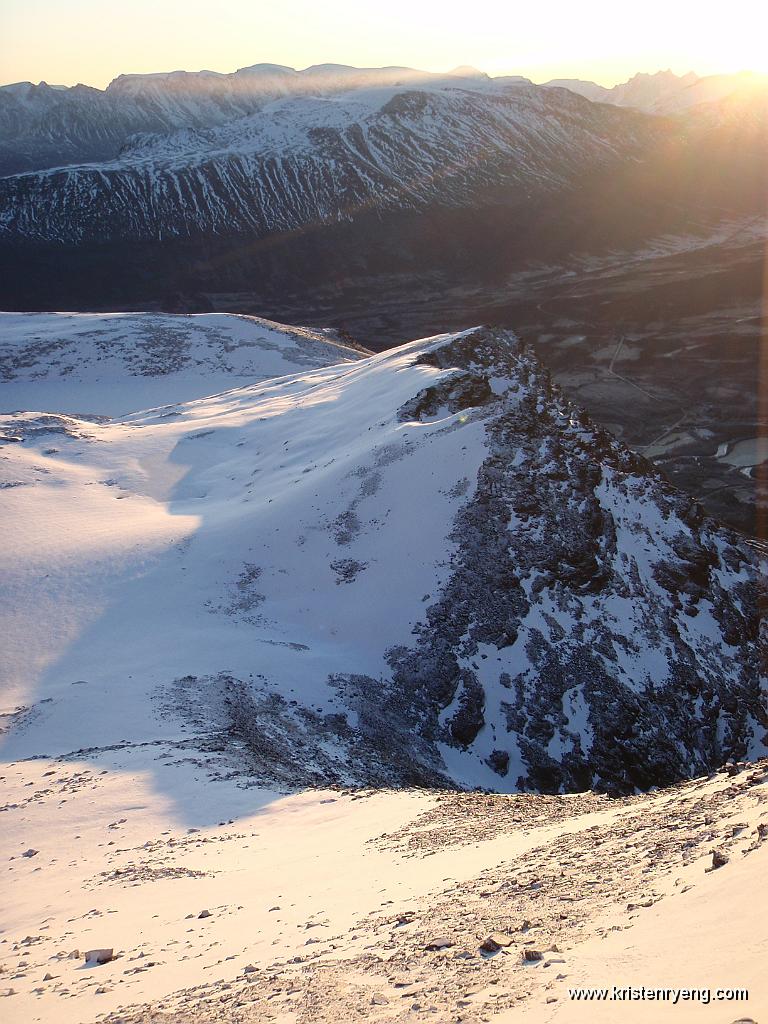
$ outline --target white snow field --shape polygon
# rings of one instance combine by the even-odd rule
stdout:
[[[332,333],[282,325],[250,316],[226,314],[163,314],[147,312],[99,314],[65,313],[0,313],[0,412],[24,410],[117,416],[159,404],[188,401],[245,383],[281,376],[295,371],[360,358],[361,353],[335,341]]]
[[[147,712],[160,697],[210,721],[246,693],[250,719],[271,718],[285,750],[269,755],[280,763],[298,743],[310,742],[295,766],[281,766],[285,780],[314,777],[349,782],[378,777],[373,764],[414,761],[399,780],[436,772],[465,784],[514,789],[526,774],[535,788],[539,771],[567,771],[574,754],[592,756],[576,776],[562,775],[561,787],[613,777],[622,788],[692,773],[718,756],[765,754],[755,667],[757,642],[734,632],[733,616],[752,599],[757,562],[728,535],[697,524],[657,480],[621,468],[622,451],[578,421],[572,408],[537,379],[537,363],[516,354],[514,337],[470,331],[413,342],[375,356],[314,368],[213,395],[109,419],[25,411],[0,419],[6,692],[14,705],[34,706],[36,723],[6,741],[11,757],[40,753],[38,732],[50,717],[57,724],[45,752],[63,753],[94,745],[162,737],[168,726]],[[604,701],[629,701],[626,719],[637,718],[635,693],[645,693],[648,673],[672,690],[669,724],[673,741],[654,775],[633,775],[639,755],[615,766],[600,721]],[[706,558],[718,565],[709,587],[689,592],[693,609],[673,603],[660,571],[688,574]],[[734,688],[722,695],[677,683],[683,655],[717,688]],[[723,751],[691,743],[686,700],[704,730],[716,728]],[[553,670],[550,659],[594,646],[611,664],[575,662]],[[667,719],[643,721],[637,744],[666,743]],[[414,669],[390,652],[407,651],[418,628],[428,647]],[[494,412],[516,432],[505,448],[494,448]],[[462,601],[471,609],[445,639],[442,627]],[[304,357],[326,358],[331,346],[308,340]],[[451,688],[442,696],[429,688],[442,672]],[[509,479],[511,512],[497,499]],[[414,732],[435,737],[428,750],[417,745]],[[718,651],[728,646],[732,663],[724,671]],[[580,491],[574,478],[589,475],[593,483]],[[446,670],[439,652],[456,647]],[[357,734],[366,736],[366,752],[353,746]],[[241,738],[254,738],[246,723],[238,722]],[[522,695],[512,704],[512,676]],[[180,373],[177,386],[198,386]],[[535,753],[528,737],[542,730]],[[728,711],[737,693],[744,709]],[[503,725],[515,707],[519,723]],[[508,516],[500,541],[493,531]]]
[[[200,750],[201,737],[187,733],[146,744],[128,742],[64,757],[46,756],[2,764],[3,824],[0,847],[5,883],[0,955],[0,1004],[7,1024],[206,1022],[442,1022],[701,1022],[762,1021],[768,1011],[764,966],[768,949],[763,896],[768,832],[768,764],[636,798],[453,795],[430,792],[310,790],[290,796],[248,786],[248,778]],[[568,988],[613,987],[747,989],[747,1002],[573,1002]],[[112,948],[115,959],[101,965],[86,962],[85,953],[94,948]],[[711,872],[713,847],[726,851],[727,864]],[[482,949],[491,936],[500,948]]]
[[[402,423],[391,413],[441,370],[413,365],[414,350],[406,346],[395,353],[287,376],[191,402],[166,406],[101,423],[65,416],[50,422],[31,412],[12,417],[6,431],[32,429],[32,442],[4,444],[2,500],[6,542],[1,553],[8,623],[5,666],[11,699],[21,704],[53,698],[56,752],[120,740],[133,730],[147,740],[167,730],[146,712],[155,693],[175,679],[226,672],[248,680],[256,667],[286,696],[325,710],[335,710],[335,696],[325,680],[341,667],[378,674],[385,669],[384,646],[409,639],[413,606],[439,582],[443,542],[460,499],[447,493],[459,477],[475,475],[483,454],[481,424],[466,425],[461,465],[441,457],[441,448],[454,447],[451,434],[439,434],[445,418],[428,425]],[[333,535],[346,526],[335,522],[361,488],[360,466],[377,460],[386,468],[388,489],[369,495],[371,527],[354,554],[387,570],[359,575],[353,600],[334,561],[344,554]],[[9,739],[9,750],[23,755],[39,751],[36,727]],[[403,507],[414,511],[388,530],[374,528]],[[434,434],[429,445],[416,445],[420,434]],[[270,591],[269,608],[262,608],[265,585]]]
[[[514,746],[507,775],[493,767],[509,689],[490,670],[496,647],[483,640],[461,655],[462,684],[440,711],[438,728],[459,720],[474,669],[485,688],[485,717],[463,747],[443,731],[430,747],[386,682],[393,673],[387,650],[412,645],[415,627],[453,577],[457,516],[484,480],[493,500],[507,479],[487,463],[494,441],[483,404],[524,425],[514,466],[523,475],[531,423],[547,412],[564,453],[605,460],[594,493],[615,518],[616,564],[632,563],[643,590],[594,594],[594,570],[575,557],[580,612],[554,601],[559,582],[542,591],[542,549],[558,545],[557,531],[538,518],[526,584],[531,600],[519,642],[508,638],[497,659],[520,659],[527,631],[587,629],[585,645],[604,645],[597,620],[637,637],[652,612],[658,643],[652,664],[660,676],[670,657],[661,606],[705,673],[729,651],[721,679],[746,704],[750,648],[720,630],[722,593],[733,615],[756,570],[734,538],[686,521],[678,500],[636,467],[624,484],[610,443],[537,381],[535,363],[523,359],[513,377],[450,365],[449,354],[515,345],[513,339],[476,331],[418,341],[367,359],[322,334],[241,318],[144,316],[11,315],[5,322],[3,350],[20,352],[2,408],[26,410],[0,416],[0,629],[3,674],[0,701],[0,868],[5,882],[0,925],[0,1014],[5,1023],[278,1022],[550,1020],[732,1020],[766,1013],[764,900],[751,899],[766,868],[768,812],[765,763],[743,766],[644,795],[514,793],[527,763]],[[572,1006],[566,986],[635,983],[750,988],[749,1004],[640,1005]],[[545,740],[552,766],[598,744],[600,698],[583,685],[564,690],[558,723]],[[674,608],[652,572],[655,558],[674,568],[683,529],[689,557],[698,542],[722,553],[710,586]],[[718,739],[757,757],[765,749],[751,704],[740,716],[717,715]],[[615,671],[648,703],[636,652],[627,646]],[[158,350],[148,333],[170,337],[180,362],[164,359],[150,386],[143,371]],[[555,450],[534,432],[530,444],[545,451],[532,476],[544,480]],[[522,543],[531,517],[518,505],[509,543]],[[535,692],[545,692],[545,671],[520,660]],[[509,795],[450,791],[451,783],[510,789]],[[38,331],[41,348],[28,348],[22,317]],[[115,958],[97,965],[86,952],[111,948]],[[707,700],[691,697],[706,734]],[[444,788],[390,788],[412,780]],[[713,848],[729,859],[711,872]],[[677,739],[665,757],[687,757]],[[356,692],[362,678],[382,695]]]

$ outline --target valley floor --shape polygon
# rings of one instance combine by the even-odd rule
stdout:
[[[1,769],[6,803],[1,809],[0,850],[6,891],[0,949],[0,1011],[7,1024],[117,1022],[252,1022],[437,1021],[441,1022],[704,1021],[766,1020],[768,1005],[764,969],[768,954],[764,885],[768,857],[768,762],[737,768],[640,797],[505,795],[432,791],[308,790],[287,795],[263,789],[231,762],[189,736],[6,763]],[[748,988],[749,1002],[579,1002],[569,998],[569,987]],[[84,961],[88,949],[113,947],[115,959],[99,966]],[[714,849],[729,859],[712,871]]]

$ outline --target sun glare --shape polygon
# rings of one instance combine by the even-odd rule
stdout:
[[[749,70],[767,73],[768,6],[749,0],[731,0],[726,13],[714,16],[697,0],[646,0],[641,12],[601,0],[579,5],[563,0],[551,0],[546,9],[496,0],[479,0],[468,6],[437,0],[390,0],[385,11],[377,6],[334,0],[319,6],[312,0],[296,0],[290,5],[254,4],[245,0],[228,0],[223,18],[204,0],[135,0],[130,6],[99,0],[70,0],[66,5],[47,0],[4,0],[0,17],[0,75],[2,82],[28,81],[68,84],[79,82],[102,87],[119,74],[202,69],[225,72],[264,61],[299,68],[326,62],[363,66],[402,65],[436,71],[469,64],[491,73],[519,73],[536,79],[569,77],[591,79],[609,87],[639,71],[651,72],[663,68],[706,75]]]

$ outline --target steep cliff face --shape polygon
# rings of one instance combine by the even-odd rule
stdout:
[[[732,751],[742,757],[754,742],[765,743],[767,720],[761,692],[765,638],[757,558],[741,540],[705,520],[699,507],[673,490],[644,462],[577,413],[551,385],[543,369],[498,334],[468,335],[420,358],[442,367],[462,367],[462,375],[451,388],[473,406],[482,394],[488,453],[479,470],[474,496],[458,512],[450,537],[455,546],[448,580],[415,629],[416,643],[388,652],[395,692],[414,694],[427,710],[421,726],[440,743],[475,754],[503,778],[511,774],[517,785],[544,790],[595,787],[622,790],[672,782],[684,762],[692,771],[705,771]]]

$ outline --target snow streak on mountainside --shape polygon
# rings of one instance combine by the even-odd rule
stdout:
[[[285,97],[332,96],[352,90],[375,88],[419,88],[426,85],[457,84],[502,86],[514,82],[530,84],[526,79],[510,76],[493,79],[473,68],[459,68],[442,75],[403,67],[359,68],[329,64],[299,70],[271,64],[258,64],[227,75],[208,71],[120,75],[104,91],[83,85],[60,87],[22,82],[0,87],[0,175],[115,158],[136,133],[168,133],[180,129],[206,129],[254,114],[272,100]],[[639,74],[612,89],[587,81],[560,78],[546,83],[546,87],[564,87],[593,101],[640,109],[650,113],[675,114],[703,103],[721,100],[761,77],[747,73],[701,77],[691,73],[680,77],[667,70],[652,74]]]
[[[294,95],[329,95],[350,89],[413,84],[451,78],[484,77],[472,69],[460,69],[443,76],[406,68],[394,67],[368,69],[329,64],[311,67],[301,71],[277,65],[259,64],[228,75],[205,71],[118,76],[104,91],[83,85],[64,88],[26,82],[0,87],[0,175],[90,160],[113,159],[130,136],[138,132],[166,132],[181,128],[206,128],[253,113],[272,98]]]
[[[449,782],[503,789],[630,791],[704,772],[731,757],[759,757],[767,748],[758,558],[747,543],[703,517],[699,508],[567,403],[536,360],[508,333],[478,329],[412,343],[379,356],[306,372],[106,423],[30,412],[4,418],[2,446],[5,606],[2,618],[17,726],[5,743],[8,758],[40,753],[42,738],[59,753],[123,741],[149,742],[168,729],[156,714],[187,717],[246,746],[261,776],[282,782]]]
[[[362,353],[336,341],[333,333],[290,327],[253,317],[224,314],[178,315],[147,313],[128,314],[0,313],[0,411],[30,410],[115,416],[169,402],[189,401],[238,384],[286,375],[294,372],[360,358]]]
[[[528,205],[533,197],[582,188],[584,177],[640,157],[660,137],[661,124],[638,115],[588,103],[570,93],[517,84],[496,84],[479,79],[456,84],[360,90],[328,98],[296,98],[270,102],[257,113],[214,128],[136,137],[116,161],[7,177],[0,181],[0,238],[73,243],[114,239],[143,240],[241,232],[259,236],[312,224],[348,221],[360,212],[422,209],[431,204],[464,209],[476,204]]]

